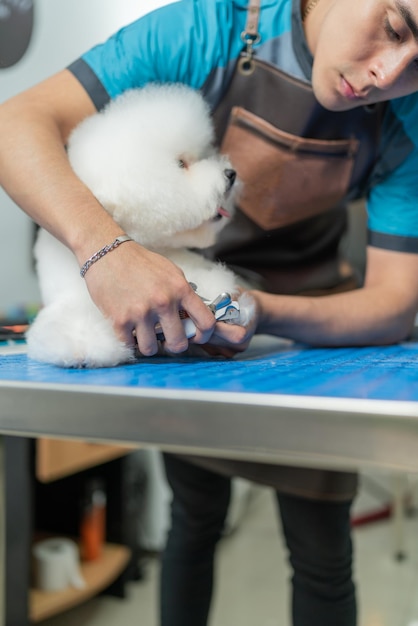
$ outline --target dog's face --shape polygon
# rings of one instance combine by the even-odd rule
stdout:
[[[233,215],[234,207],[234,185],[236,174],[228,160],[216,154],[206,156],[202,155],[191,155],[180,158],[178,162],[179,172],[173,173],[172,199],[175,199],[176,191],[180,192],[177,199],[180,207],[172,215],[173,225],[176,229],[165,243],[160,237],[157,241],[158,245],[166,245],[170,247],[186,247],[203,248],[213,245],[219,232]],[[186,205],[188,194],[191,202]],[[169,206],[170,202],[168,197],[165,206]],[[186,223],[190,223],[190,227],[183,227]],[[174,182],[174,177],[179,180]]]
[[[235,173],[228,158],[216,152],[213,147],[213,130],[207,105],[196,91],[180,85],[161,85],[128,92],[113,102],[102,112],[87,119],[73,132],[68,145],[68,155],[74,170],[108,211],[129,235],[147,247],[206,247],[213,244],[217,234],[227,222],[233,211]]]

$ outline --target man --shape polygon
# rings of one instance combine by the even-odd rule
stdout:
[[[197,327],[194,343],[210,343],[227,354],[244,349],[254,332],[278,335],[318,345],[356,345],[398,342],[409,335],[418,306],[418,149],[418,0],[263,0],[260,13],[256,3],[243,0],[182,0],[139,20],[88,53],[65,70],[4,104],[0,111],[0,179],[6,190],[29,215],[59,238],[75,253],[81,267],[92,254],[124,234],[70,170],[65,153],[66,138],[77,123],[123,91],[154,81],[184,82],[201,89],[213,108],[219,141],[231,156],[245,185],[235,219],[213,253],[234,265],[264,288],[252,291],[257,304],[257,318],[250,328],[217,324],[180,272],[167,261],[130,241],[102,257],[84,276],[94,302],[111,319],[121,339],[132,344],[134,330],[141,354],[152,355],[158,350],[154,327],[160,322],[169,351],[180,354],[188,346],[177,311],[185,308]],[[334,473],[166,457],[167,474],[174,493],[173,522],[162,564],[162,626],[205,626],[209,612],[214,548],[227,510],[230,474],[240,473],[276,488],[293,574],[293,626],[355,626],[356,616],[349,531],[349,507],[355,491],[355,476]],[[339,243],[345,229],[344,201],[366,196],[369,215],[369,241],[364,285],[354,290],[352,276],[338,256]],[[327,295],[312,297],[324,288]]]

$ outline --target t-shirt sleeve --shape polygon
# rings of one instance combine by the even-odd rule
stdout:
[[[236,20],[234,3],[217,2],[213,0],[182,0],[160,8],[121,29],[106,41],[94,47],[73,63],[68,68],[81,82],[98,109],[126,90],[140,87],[150,82],[181,82],[198,89],[204,84],[213,69],[227,63],[233,54],[237,56],[242,46],[238,31],[245,19],[245,11],[240,11],[241,20]]]
[[[390,122],[384,126],[379,168],[375,183],[371,188],[367,203],[368,217],[368,241],[371,246],[406,252],[418,253],[418,96],[414,94],[394,101],[390,104]]]

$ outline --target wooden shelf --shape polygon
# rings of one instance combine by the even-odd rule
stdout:
[[[107,587],[121,574],[127,565],[131,556],[131,551],[127,547],[114,544],[105,544],[101,558],[96,561],[81,563],[82,574],[86,582],[86,587],[81,590],[70,588],[61,591],[49,592],[31,589],[29,603],[29,617],[32,622],[39,622],[75,606],[94,596]]]
[[[131,448],[126,446],[120,446],[79,441],[60,440],[45,438],[38,438],[36,444],[36,478],[42,482],[48,482],[56,480],[99,464],[104,463],[125,455],[131,452]]]

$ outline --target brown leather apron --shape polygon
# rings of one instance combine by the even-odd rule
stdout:
[[[243,36],[245,47],[230,84],[214,114],[217,136],[223,152],[228,154],[242,184],[242,190],[238,197],[238,208],[233,223],[224,230],[219,243],[212,253],[245,274],[249,272],[268,291],[275,293],[330,293],[354,288],[358,285],[349,264],[339,257],[338,244],[341,234],[341,225],[345,223],[344,201],[359,195],[375,161],[384,104],[371,108],[360,108],[341,113],[334,113],[324,109],[317,101],[309,84],[294,78],[253,56],[252,46],[257,39],[259,0],[251,0],[246,31]],[[277,465],[200,457],[186,457],[199,465],[229,476],[237,475],[275,488],[283,492],[310,498],[344,500],[354,496],[358,478],[354,473],[287,467]]]
[[[217,138],[222,150],[229,155],[242,183],[242,191],[238,198],[238,208],[233,221],[221,232],[219,241],[209,254],[221,259],[236,269],[253,273],[261,279],[263,288],[274,293],[303,293],[326,289],[338,291],[355,287],[353,272],[339,255],[339,244],[346,227],[345,202],[362,196],[377,156],[377,148],[386,102],[370,107],[361,107],[345,112],[334,112],[324,109],[315,98],[310,84],[289,75],[253,55],[251,42],[258,39],[258,0],[251,0],[246,31],[242,37],[247,46],[238,62],[232,79],[214,113]],[[294,26],[300,38],[304,37],[300,20]]]

